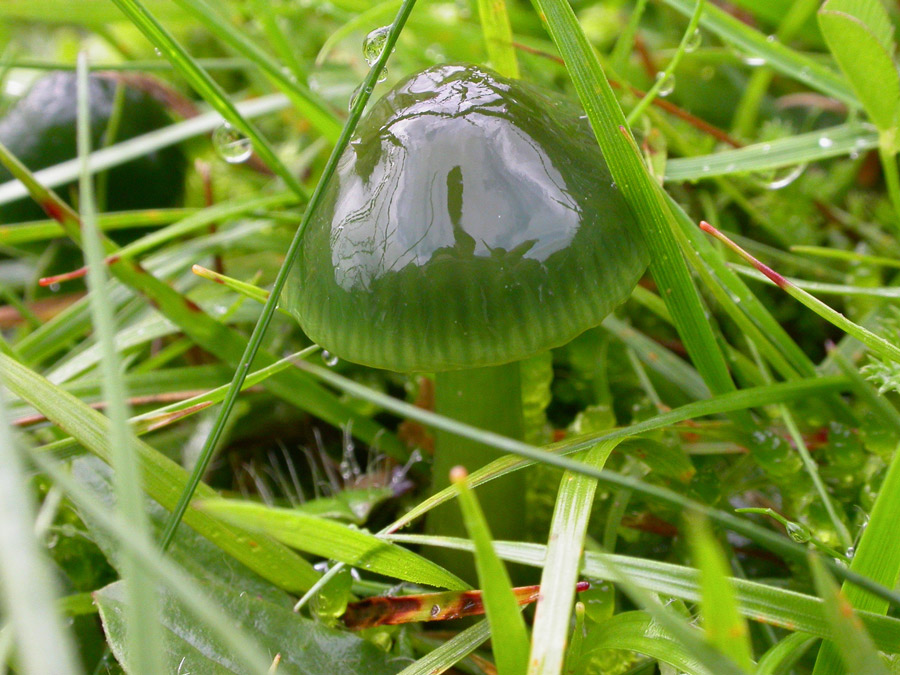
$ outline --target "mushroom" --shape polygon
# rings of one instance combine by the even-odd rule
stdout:
[[[352,362],[405,373],[435,373],[437,413],[515,438],[523,434],[518,361],[567,342],[598,323],[627,298],[647,267],[649,257],[630,210],[616,188],[581,111],[559,97],[523,82],[506,79],[481,66],[454,64],[429,68],[412,76],[383,96],[361,121],[309,226],[285,293],[285,303],[310,338],[335,355]],[[525,490],[520,473],[504,476],[478,489],[494,535],[512,539],[522,532]],[[497,456],[495,450],[449,434],[437,433],[433,471],[435,490],[447,485],[450,467],[461,464],[473,471]],[[465,535],[454,508],[430,515],[429,530],[446,535]]]

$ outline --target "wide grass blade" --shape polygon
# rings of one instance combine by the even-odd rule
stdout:
[[[214,499],[195,502],[194,508],[221,520],[251,531],[263,532],[289,546],[315,555],[337,560],[372,572],[407,581],[453,590],[464,590],[469,588],[466,583],[429,560],[363,531],[326,518],[310,515],[301,510],[268,507],[250,502]]]
[[[688,533],[695,564],[700,573],[701,598],[700,611],[706,636],[712,644],[747,671],[753,668],[751,639],[746,623],[739,612],[734,592],[730,585],[728,565],[706,521],[690,516],[687,520]]]
[[[518,62],[513,44],[513,37],[505,0],[478,0],[478,9],[488,57],[493,68],[502,75],[509,78],[519,78]]]
[[[456,467],[451,473],[451,481],[459,493],[459,503],[464,523],[474,543],[475,561],[479,582],[483,589],[483,599],[487,618],[494,636],[493,651],[499,675],[524,675],[528,662],[528,636],[524,621],[512,590],[512,586],[508,572],[495,553],[486,519],[476,498],[467,483],[467,474],[464,468]]]
[[[548,549],[541,580],[541,593],[537,605],[533,628],[533,638],[529,660],[529,674],[556,675],[562,672],[571,615],[575,597],[575,586],[581,563],[584,541],[597,484],[596,480],[583,476],[565,473],[561,480],[551,523]],[[601,469],[620,440],[603,441],[586,453],[582,460],[586,465]]]

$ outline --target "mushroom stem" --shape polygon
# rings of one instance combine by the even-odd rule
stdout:
[[[522,398],[519,361],[502,365],[436,373],[435,405],[437,413],[473,426],[517,439],[523,436]],[[477,493],[494,539],[521,539],[525,529],[525,489],[523,472],[515,472],[478,487]],[[461,465],[471,472],[497,458],[500,453],[486,445],[439,430],[436,435],[432,482],[436,491],[449,485],[449,472],[455,466]],[[450,503],[437,508],[429,515],[428,530],[434,535],[467,537],[456,503]],[[436,561],[468,581],[474,581],[474,566],[470,555],[442,549]]]

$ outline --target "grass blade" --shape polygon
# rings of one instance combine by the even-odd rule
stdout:
[[[513,44],[513,37],[505,0],[478,0],[478,9],[488,57],[493,68],[502,75],[509,78],[519,78],[519,71],[516,53]]]
[[[651,272],[682,339],[698,370],[713,393],[729,392],[734,389],[726,363],[706,318],[702,304],[673,234],[677,224],[642,162],[631,134],[625,131],[625,118],[598,61],[569,4],[560,0],[536,0],[547,22],[547,27],[564,59],[578,94],[616,183],[636,215],[651,253]],[[743,422],[750,424],[749,418],[737,415]]]
[[[194,508],[227,522],[249,530],[263,532],[294,548],[394,578],[455,590],[466,590],[468,585],[436,564],[402,548],[360,530],[329,519],[310,515],[300,510],[267,507],[256,503],[221,499],[197,501]]]
[[[810,566],[817,591],[823,598],[826,619],[831,623],[835,646],[850,672],[866,673],[868,675],[888,675],[888,671],[883,662],[871,638],[847,599],[840,591],[818,557],[810,556]]]
[[[4,631],[18,646],[18,656],[25,675],[42,675],[46,673],[58,673],[62,675],[74,675],[82,671],[76,659],[71,636],[64,628],[57,608],[55,580],[50,565],[41,552],[34,531],[35,512],[28,481],[9,426],[6,419],[5,390],[0,388],[0,476],[0,592],[5,620],[10,622]],[[5,660],[0,660],[1,668]]]
[[[32,405],[49,419],[105,462],[110,463],[109,420],[76,398],[50,383],[45,379],[7,356],[0,355],[0,373],[9,389]],[[320,577],[310,564],[280,544],[264,536],[251,538],[245,530],[228,526],[192,508],[185,516],[186,522],[198,532],[251,569],[278,586],[288,590],[305,590]],[[146,492],[164,507],[171,510],[177,502],[187,478],[186,471],[137,438],[135,442]],[[198,496],[208,498],[217,496],[213,489],[202,483],[198,489]]]
[[[103,393],[108,402],[110,459],[113,466],[118,515],[124,522],[128,522],[138,537],[148,537],[149,523],[143,504],[143,494],[132,434],[128,422],[130,412],[127,404],[128,394],[122,381],[121,365],[115,341],[116,331],[112,311],[106,296],[107,284],[102,243],[96,224],[93,186],[87,159],[90,149],[90,118],[87,56],[82,52],[78,58],[77,82],[78,96],[77,136],[81,175],[79,183],[79,201],[82,211],[82,230],[85,256],[88,267],[88,287],[92,316],[98,343],[102,353],[100,364],[103,380]],[[133,667],[139,672],[162,672],[162,635],[157,621],[158,609],[155,585],[143,582],[144,570],[140,559],[129,551],[123,557],[123,579],[128,600],[125,621],[127,628],[128,651],[131,655]]]
[[[575,586],[580,568],[585,535],[597,484],[597,480],[567,473],[562,477],[551,524],[548,549],[541,580],[541,590],[533,626],[533,639],[529,661],[529,675],[556,675],[562,672],[571,615],[575,597]],[[600,469],[620,441],[612,440],[600,443],[583,457],[584,464]]]
[[[735,596],[733,590],[730,586],[728,565],[706,521],[691,516],[687,521],[689,537],[695,565],[700,572],[700,586],[702,598],[700,605],[700,610],[706,635],[711,643],[746,670],[751,670],[753,665],[750,638],[746,623],[739,613]]]
[[[488,621],[484,620],[470,627],[445,642],[425,656],[401,671],[397,675],[438,675],[450,669],[488,639],[491,633]]]
[[[528,664],[528,636],[524,621],[512,590],[512,585],[507,570],[494,551],[487,522],[475,496],[469,489],[465,469],[457,466],[451,473],[451,481],[459,493],[459,503],[465,525],[474,543],[475,559],[479,582],[482,587],[485,612],[493,634],[500,637],[493,642],[493,651],[499,675],[524,675]]]

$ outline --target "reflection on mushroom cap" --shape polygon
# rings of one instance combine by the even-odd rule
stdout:
[[[630,210],[614,185],[588,126],[576,108],[524,83],[505,79],[479,66],[443,65],[413,75],[379,100],[359,125],[308,228],[284,298],[310,338],[346,360],[397,371],[436,371],[507,363],[562,344],[596,324],[628,297],[647,265],[648,256]]]

